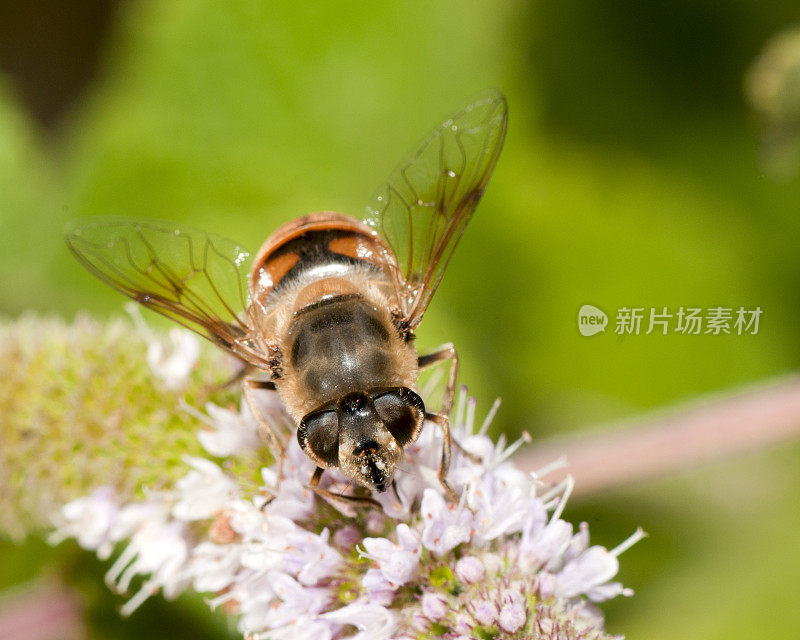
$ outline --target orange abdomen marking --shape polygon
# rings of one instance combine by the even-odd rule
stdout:
[[[354,261],[365,262],[385,271],[388,265],[395,263],[394,256],[373,230],[353,218],[341,214],[328,212],[309,215],[291,222],[281,227],[267,239],[256,256],[250,276],[251,299],[265,308],[273,291],[305,270]]]

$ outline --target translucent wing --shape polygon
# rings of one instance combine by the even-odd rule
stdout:
[[[507,106],[503,94],[493,89],[463,108],[436,128],[412,156],[394,171],[368,207],[364,222],[376,230],[393,252],[397,262],[392,268],[403,317],[412,329],[418,325],[427,306],[441,279],[450,257],[477,205],[497,161],[504,140],[507,123]]]
[[[174,226],[161,226],[143,221],[120,219],[100,219],[77,222],[67,229],[66,242],[70,249],[84,266],[99,278],[127,296],[196,332],[248,362],[262,368],[267,368],[267,359],[252,338],[252,330],[243,311],[247,306],[247,280],[252,255],[234,242],[195,230]]]

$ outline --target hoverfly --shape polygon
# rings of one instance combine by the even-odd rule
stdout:
[[[282,457],[287,435],[272,428],[257,408],[253,393],[258,388],[276,389],[297,427],[296,436],[303,450],[317,466],[308,486],[325,499],[360,500],[323,490],[319,484],[325,469],[338,467],[353,482],[380,493],[390,486],[406,446],[417,439],[426,419],[440,425],[444,437],[438,478],[451,500],[455,497],[446,479],[451,447],[449,416],[453,402],[459,358],[452,344],[446,344],[430,354],[418,356],[413,337],[455,248],[485,188],[501,151],[507,124],[507,102],[499,91],[489,91],[448,118],[393,172],[371,202],[362,221],[336,212],[314,213],[287,223],[270,236],[254,256],[233,241],[180,226],[137,220],[103,219],[78,222],[67,231],[67,246],[89,271],[127,296],[189,328],[241,359],[251,372],[243,378],[243,393],[275,458]],[[448,382],[439,412],[429,412],[415,389],[419,370],[450,359]]]

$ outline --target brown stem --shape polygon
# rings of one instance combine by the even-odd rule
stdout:
[[[86,640],[89,636],[83,620],[82,604],[67,588],[58,583],[49,583],[45,582],[17,590],[0,592],[0,637],[4,640]]]
[[[535,471],[565,455],[568,466],[548,473],[547,480],[558,481],[569,473],[575,477],[575,495],[589,494],[684,470],[717,460],[753,451],[793,439],[800,435],[800,376],[795,376],[769,381],[740,391],[707,397],[686,406],[671,409],[614,427],[581,432],[534,444],[524,449],[516,457],[517,466],[527,471]]]

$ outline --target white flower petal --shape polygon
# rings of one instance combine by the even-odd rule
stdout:
[[[604,547],[594,546],[566,565],[556,576],[554,594],[559,597],[570,598],[583,594],[602,585],[615,576],[618,571],[619,566],[617,557],[608,552]]]
[[[173,327],[169,332],[169,337],[172,344],[172,349],[169,353],[161,340],[154,340],[149,343],[146,356],[148,364],[155,375],[161,378],[167,388],[172,389],[179,389],[187,383],[190,374],[197,362],[199,355],[199,342],[191,332]]]
[[[468,509],[455,505],[446,503],[445,499],[437,492],[432,489],[426,489],[423,495],[421,510],[424,526],[422,537],[422,544],[438,556],[448,552],[460,544],[469,540],[473,526],[473,515]]]
[[[191,457],[187,457],[186,462],[194,469],[178,481],[176,486],[181,496],[172,509],[172,514],[176,519],[189,521],[207,519],[226,508],[230,503],[238,497],[238,485],[222,471],[219,466],[206,459]]]
[[[359,633],[350,637],[354,640],[389,640],[396,626],[396,616],[392,611],[382,606],[373,603],[361,601],[356,601],[348,605],[322,615],[324,619],[342,624],[353,625],[359,629]]]

